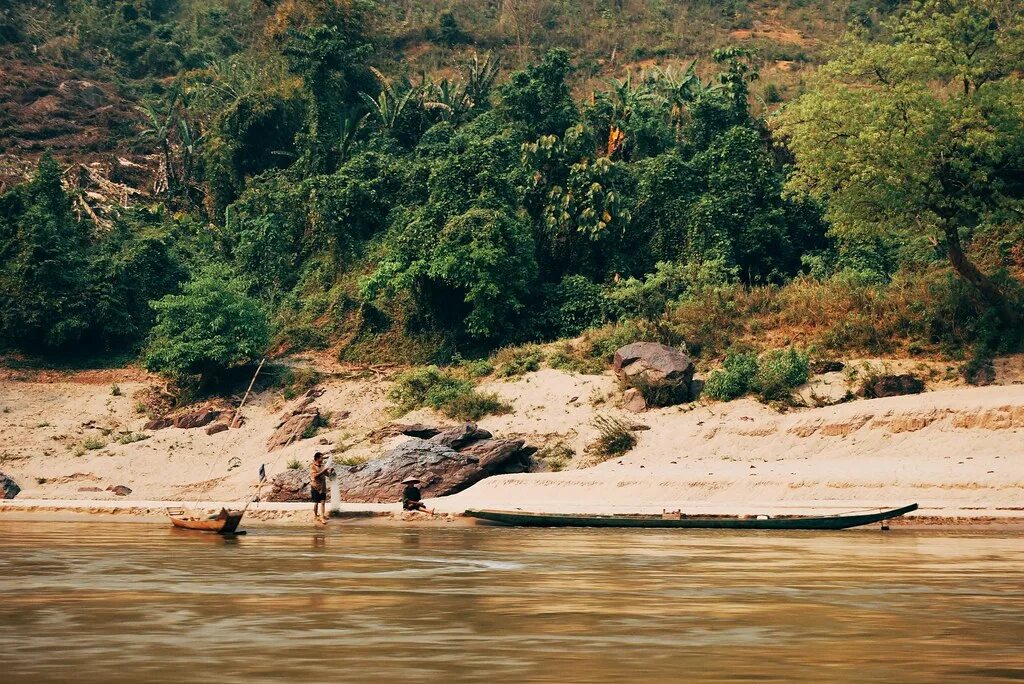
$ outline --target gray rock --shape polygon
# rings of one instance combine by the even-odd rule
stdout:
[[[13,479],[1,472],[0,473],[0,499],[13,499],[20,493],[21,489]]]
[[[126,496],[131,494],[132,490],[128,487],[124,485],[118,485],[114,486],[108,486],[106,490],[109,491],[118,496]]]
[[[625,388],[643,388],[649,403],[661,406],[674,404],[690,399],[690,386],[695,370],[693,362],[684,350],[653,342],[637,342],[622,347],[614,353],[613,370]]]
[[[519,468],[524,446],[523,440],[515,439],[494,440],[490,439],[479,440],[460,451],[422,439],[413,438],[398,445],[379,458],[339,471],[339,480],[342,500],[357,502],[383,502],[399,500],[403,487],[401,481],[409,477],[418,477],[421,481],[421,491],[425,497],[443,496],[457,492],[488,476],[502,472],[508,467]]]
[[[273,476],[271,480],[271,489],[265,500],[275,502],[311,501],[309,472],[303,468],[297,468],[283,471]]]
[[[466,423],[459,426],[448,428],[429,438],[430,443],[439,444],[457,450],[474,442],[485,439],[489,439],[493,436],[489,431],[478,428],[475,423]]]

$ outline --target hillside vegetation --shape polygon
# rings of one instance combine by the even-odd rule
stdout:
[[[1024,247],[1024,8],[998,0],[927,0],[881,7],[870,3],[548,2],[519,0],[387,3],[285,0],[78,2],[0,4],[3,69],[23,84],[0,114],[7,191],[0,195],[0,334],[9,349],[57,360],[84,354],[138,354],[149,367],[182,382],[208,382],[267,353],[330,348],[343,359],[448,364],[510,346],[569,338],[555,363],[585,371],[624,342],[656,338],[709,358],[795,345],[816,355],[848,351],[939,355],[980,360],[1020,344]],[[53,116],[73,101],[106,119]],[[12,169],[28,169],[32,179],[14,184]]]

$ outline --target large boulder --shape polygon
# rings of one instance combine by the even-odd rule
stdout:
[[[401,443],[390,450],[382,457],[339,471],[341,500],[356,502],[387,502],[399,500],[403,489],[402,480],[412,476],[421,479],[421,491],[425,497],[443,496],[457,492],[488,476],[521,468],[521,459],[530,453],[524,448],[524,441],[517,439],[481,439],[459,452],[445,445],[414,438]]]
[[[275,474],[271,480],[271,490],[264,500],[275,502],[311,501],[309,472],[303,468],[294,468]]]
[[[925,388],[924,382],[912,374],[900,374],[898,375],[884,375],[869,379],[863,386],[860,393],[867,398],[880,398],[916,394],[923,392]]]
[[[0,499],[13,499],[20,493],[21,489],[13,479],[1,472],[0,473]]]
[[[641,391],[649,404],[665,405],[690,399],[692,394],[691,385],[695,369],[693,362],[684,350],[653,342],[637,342],[622,347],[615,352],[613,363],[613,370],[625,389],[635,388]]]

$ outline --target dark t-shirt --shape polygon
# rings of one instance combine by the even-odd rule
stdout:
[[[419,488],[412,484],[410,484],[405,486],[402,496],[402,501],[421,501],[421,493]]]

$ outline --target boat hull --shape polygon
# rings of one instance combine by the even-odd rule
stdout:
[[[204,518],[174,513],[169,514],[173,526],[180,529],[209,532],[227,535],[237,533],[237,529],[243,516],[243,511],[222,509],[218,516],[211,518]]]
[[[482,520],[516,526],[551,527],[665,528],[705,529],[778,530],[837,530],[872,524],[900,516],[918,509],[917,503],[899,508],[864,514],[828,516],[751,517],[729,516],[683,516],[676,518],[653,515],[584,515],[533,513],[510,511],[480,510],[466,510],[465,515]]]

